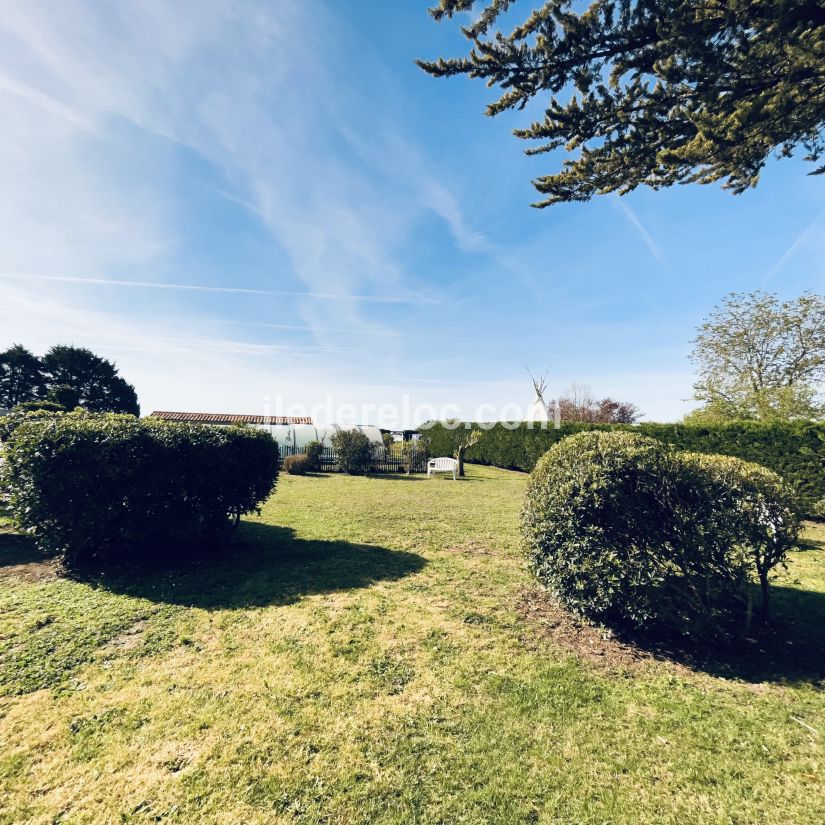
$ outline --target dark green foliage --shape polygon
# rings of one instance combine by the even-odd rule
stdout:
[[[339,468],[342,472],[352,475],[363,475],[369,471],[372,460],[372,446],[367,436],[362,432],[355,430],[340,430],[333,435],[331,441],[333,449],[337,455]]]
[[[636,425],[563,424],[557,431],[551,426],[546,429],[521,423],[510,428],[498,423],[488,430],[481,441],[467,450],[467,461],[525,471],[532,470],[539,458],[557,442],[569,435],[588,430],[625,430],[652,437],[685,451],[729,455],[762,465],[774,471],[789,483],[798,497],[801,510],[808,515],[816,501],[825,496],[825,424],[805,422],[765,423],[748,421],[705,425],[644,423]],[[465,431],[448,429],[441,422],[421,428],[430,439],[432,455],[452,455]]]
[[[312,462],[308,455],[304,454],[294,454],[286,457],[282,463],[283,470],[290,475],[305,475],[313,470]]]
[[[657,424],[642,424],[637,427],[639,432],[658,439],[683,451],[721,454],[735,457],[763,466],[776,473],[789,484],[797,498],[799,510],[807,514],[814,503],[825,491],[825,425],[809,422],[763,423],[753,422],[734,422],[734,423],[700,426]]]
[[[536,465],[527,488],[521,523],[532,573],[569,609],[589,619],[599,621],[623,620],[642,627],[658,618],[657,603],[667,572],[659,557],[659,548],[666,542],[658,518],[669,491],[661,489],[669,454],[660,444],[626,433],[589,433],[576,435],[554,446]]]
[[[0,355],[0,407],[13,408],[22,404],[28,405],[23,409],[49,408],[45,404],[53,404],[57,408],[69,410],[79,406],[93,412],[115,412],[139,415],[140,410],[135,389],[119,375],[113,363],[96,355],[87,349],[70,346],[54,346],[40,359],[20,345],[15,345]]]
[[[437,20],[470,11],[473,19],[462,30],[471,44],[467,57],[418,63],[434,76],[468,75],[500,89],[501,96],[487,107],[487,115],[531,107],[536,99],[545,106],[544,116],[514,134],[539,144],[527,150],[530,155],[557,150],[579,153],[565,159],[561,173],[542,176],[533,183],[542,196],[537,206],[585,199],[608,192],[627,192],[642,184],[659,189],[676,183],[725,181],[724,186],[737,193],[755,185],[768,156],[789,157],[798,146],[806,150],[805,160],[817,162],[825,150],[825,12],[821,2],[793,0],[721,0],[710,4],[687,0],[593,0],[585,5],[568,0],[547,0],[518,7],[521,22],[502,18],[515,5],[514,0],[441,0],[432,12]]]
[[[118,375],[116,366],[111,362],[94,354],[88,349],[63,345],[51,347],[42,360],[49,393],[54,393],[52,400],[60,401],[61,396],[65,399],[72,398],[75,406],[80,405],[92,412],[116,412],[140,415],[140,410],[135,389]]]
[[[67,564],[77,564],[95,558],[116,558],[154,551],[161,544],[173,553],[181,540],[212,544],[225,538],[242,514],[253,511],[271,492],[278,474],[277,444],[267,433],[236,427],[210,427],[136,418],[124,415],[72,413],[63,415],[36,415],[17,424],[4,444],[4,462],[0,472],[0,481],[7,494],[10,511],[21,526],[33,535],[41,549],[61,554]]]
[[[44,378],[40,359],[21,345],[16,344],[0,354],[0,407],[11,409],[19,404],[32,401],[40,397],[43,391],[44,383]]]
[[[751,572],[759,582],[762,594],[762,611],[767,619],[769,615],[769,575],[776,566],[784,563],[788,552],[797,542],[800,525],[793,492],[779,475],[757,464],[726,456],[679,452],[679,459],[691,473],[703,477],[707,485],[711,504],[703,516],[706,529],[711,529],[721,536],[726,529],[732,530],[728,540],[744,549],[749,556]]]
[[[77,388],[68,384],[56,384],[49,387],[45,401],[38,403],[47,404],[51,403],[64,410],[70,411],[80,406],[81,394]]]
[[[758,579],[763,583],[764,605],[767,609],[767,576],[796,538],[798,525],[789,496],[778,476],[762,468],[733,458],[680,453],[653,439],[627,432],[578,433],[554,446],[538,463],[530,477],[522,517],[522,528],[532,570],[566,607],[593,621],[640,627],[670,628],[681,633],[717,634],[737,615],[740,629],[749,619],[749,580]]]
[[[311,472],[318,472],[321,468],[321,461],[324,448],[322,443],[317,441],[311,441],[306,446],[305,451],[305,455],[308,461],[308,470]]]
[[[43,399],[29,401],[19,404],[13,409],[12,413],[17,413],[26,414],[39,411],[48,412],[67,412],[74,408],[68,408],[59,402]]]

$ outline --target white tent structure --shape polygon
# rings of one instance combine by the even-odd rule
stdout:
[[[260,429],[267,430],[277,440],[278,444],[287,447],[304,448],[311,442],[318,441],[326,447],[330,447],[332,438],[336,433],[345,430],[355,430],[365,434],[373,445],[383,445],[383,439],[381,431],[378,427],[371,425],[364,425],[342,426],[335,424],[325,426],[302,423],[297,424],[258,425]]]
[[[548,383],[549,369],[544,373],[537,377],[534,376],[527,367],[528,374],[530,375],[535,391],[535,397],[532,403],[528,408],[525,418],[525,422],[542,423],[547,424],[551,420],[549,408],[543,397],[543,395]]]
[[[361,432],[375,445],[383,445],[382,432],[378,427],[371,425],[342,426],[335,424],[325,426],[315,425],[310,417],[298,417],[236,414],[154,411],[152,417],[170,421],[185,422],[221,426],[243,424],[267,431],[282,447],[302,449],[311,442],[317,441],[329,448],[333,434],[342,430],[356,430]]]

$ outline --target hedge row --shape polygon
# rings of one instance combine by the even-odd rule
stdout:
[[[483,438],[467,450],[467,461],[510,469],[531,471],[541,456],[564,437],[583,431],[602,430],[625,430],[651,437],[685,451],[729,455],[762,465],[780,474],[796,490],[803,512],[810,514],[815,502],[825,496],[825,424],[798,422],[775,424],[764,424],[753,421],[714,425],[658,424],[618,425],[564,424],[557,430],[550,426],[547,430],[520,423],[514,430],[499,424],[485,431]],[[465,428],[450,429],[440,422],[419,431],[429,439],[431,454],[436,455],[453,455],[459,439],[466,434]]]
[[[14,518],[44,550],[61,554],[67,564],[159,550],[172,553],[194,538],[202,548],[226,537],[241,515],[255,510],[274,488],[278,472],[278,447],[267,433],[236,427],[211,427],[137,418],[127,415],[74,413],[25,418],[4,434],[0,484]]]

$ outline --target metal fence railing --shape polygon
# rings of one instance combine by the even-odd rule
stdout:
[[[373,445],[370,471],[380,473],[411,473],[426,472],[429,455],[425,449],[414,446],[405,446],[413,442],[406,442],[403,447],[396,449],[386,447],[382,445]],[[321,452],[319,463],[321,472],[339,472],[338,454],[330,447],[324,447]],[[282,461],[287,456],[306,453],[306,447],[299,447],[279,444],[280,457]]]

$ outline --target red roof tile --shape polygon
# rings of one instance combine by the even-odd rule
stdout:
[[[156,411],[151,414],[152,417],[170,421],[220,425],[244,423],[263,425],[284,425],[313,424],[312,417],[263,416],[258,415],[211,413]]]

